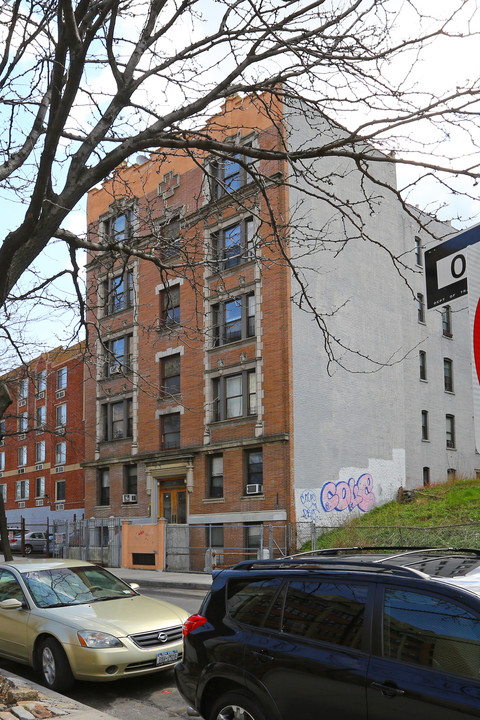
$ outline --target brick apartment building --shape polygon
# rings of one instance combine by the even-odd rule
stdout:
[[[287,546],[286,527],[299,522],[333,525],[394,497],[399,488],[440,481],[453,473],[473,473],[477,464],[473,436],[468,316],[463,306],[455,310],[455,332],[444,330],[452,309],[424,312],[423,250],[431,240],[386,190],[361,178],[352,161],[326,157],[313,162],[293,181],[287,162],[263,159],[249,165],[239,159],[181,153],[137,159],[136,165],[122,167],[100,188],[90,192],[88,202],[89,233],[106,244],[106,253],[88,257],[87,272],[89,319],[98,332],[89,345],[94,359],[86,380],[85,516],[126,518],[136,523],[155,523],[164,516],[170,525],[189,528],[191,546],[248,551],[266,543],[266,528],[274,528],[276,544]],[[338,131],[300,105],[285,107],[277,99],[231,98],[207,126],[210,135],[263,148],[305,147],[321,133],[333,138]],[[330,347],[341,361],[329,364],[329,348],[311,315],[296,304],[299,278],[303,278],[315,307],[328,319]],[[367,234],[378,242],[363,242],[350,219],[331,207],[328,188],[334,185],[338,204],[355,208]],[[134,244],[145,258],[110,253],[109,239]],[[395,167],[383,162],[375,169],[379,183],[395,185]],[[399,278],[397,269],[382,244],[402,260],[410,285]],[[146,258],[150,252],[165,264],[162,270]],[[305,251],[305,237],[314,238],[315,251]],[[273,241],[272,220],[283,244]],[[265,180],[261,187],[251,179],[256,172]],[[299,273],[297,278],[285,258],[292,259]],[[312,193],[311,176],[322,178]]]
[[[82,519],[84,514],[84,471],[81,467],[85,450],[83,381],[84,363],[84,342],[66,349],[60,347],[41,355],[26,366],[17,369],[2,377],[9,389],[13,401],[0,425],[0,487],[3,494],[8,524],[12,526],[19,525],[22,517],[32,530],[48,521]]]

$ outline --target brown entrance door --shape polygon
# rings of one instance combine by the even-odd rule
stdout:
[[[160,482],[159,490],[159,511],[160,517],[165,517],[168,524],[186,524],[186,490],[183,478]]]

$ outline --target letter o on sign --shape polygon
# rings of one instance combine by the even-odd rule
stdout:
[[[460,254],[454,256],[451,262],[451,271],[452,277],[456,279],[461,278],[464,274],[466,270],[466,259],[464,255]]]

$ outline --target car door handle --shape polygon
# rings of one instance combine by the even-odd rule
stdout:
[[[263,651],[252,651],[252,653],[259,662],[265,663],[274,660],[274,658]]]
[[[376,689],[381,691],[384,696],[391,697],[400,696],[405,694],[405,691],[399,688],[393,683],[389,683],[371,682],[371,688]]]

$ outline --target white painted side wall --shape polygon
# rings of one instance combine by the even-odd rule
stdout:
[[[394,498],[400,486],[410,488],[422,486],[422,467],[431,467],[431,482],[445,480],[448,467],[455,467],[459,473],[471,474],[478,463],[473,450],[473,437],[469,333],[467,312],[454,313],[454,341],[442,337],[440,312],[428,311],[425,326],[417,323],[417,306],[413,294],[425,293],[422,269],[415,265],[414,247],[417,230],[393,196],[378,197],[373,203],[355,206],[370,236],[411,265],[410,287],[400,278],[385,248],[357,239],[350,240],[338,254],[331,242],[356,234],[351,224],[343,222],[325,199],[309,197],[294,189],[290,191],[291,225],[299,240],[308,220],[311,236],[327,240],[327,246],[295,262],[302,266],[315,307],[327,314],[328,329],[340,343],[367,356],[378,365],[344,350],[339,343],[334,349],[341,364],[331,364],[329,376],[324,338],[309,314],[294,305],[292,312],[294,434],[294,465],[297,520],[315,520],[317,525],[335,526],[362,512]],[[326,188],[351,206],[364,198],[359,185],[359,172],[346,161],[324,159],[314,162],[317,173],[333,184]],[[289,117],[290,147],[303,147],[318,133],[330,131],[301,112]],[[446,451],[445,415],[449,411],[457,417],[457,451]],[[443,391],[443,356],[454,360],[455,394]],[[431,412],[431,441],[421,441],[421,409]],[[426,384],[419,380],[419,349],[426,349],[429,375]],[[376,169],[377,176],[395,183],[394,167],[383,163]],[[307,181],[295,178],[300,188],[305,188]],[[378,187],[371,187],[372,196],[379,195]],[[293,238],[292,253],[300,253]]]

